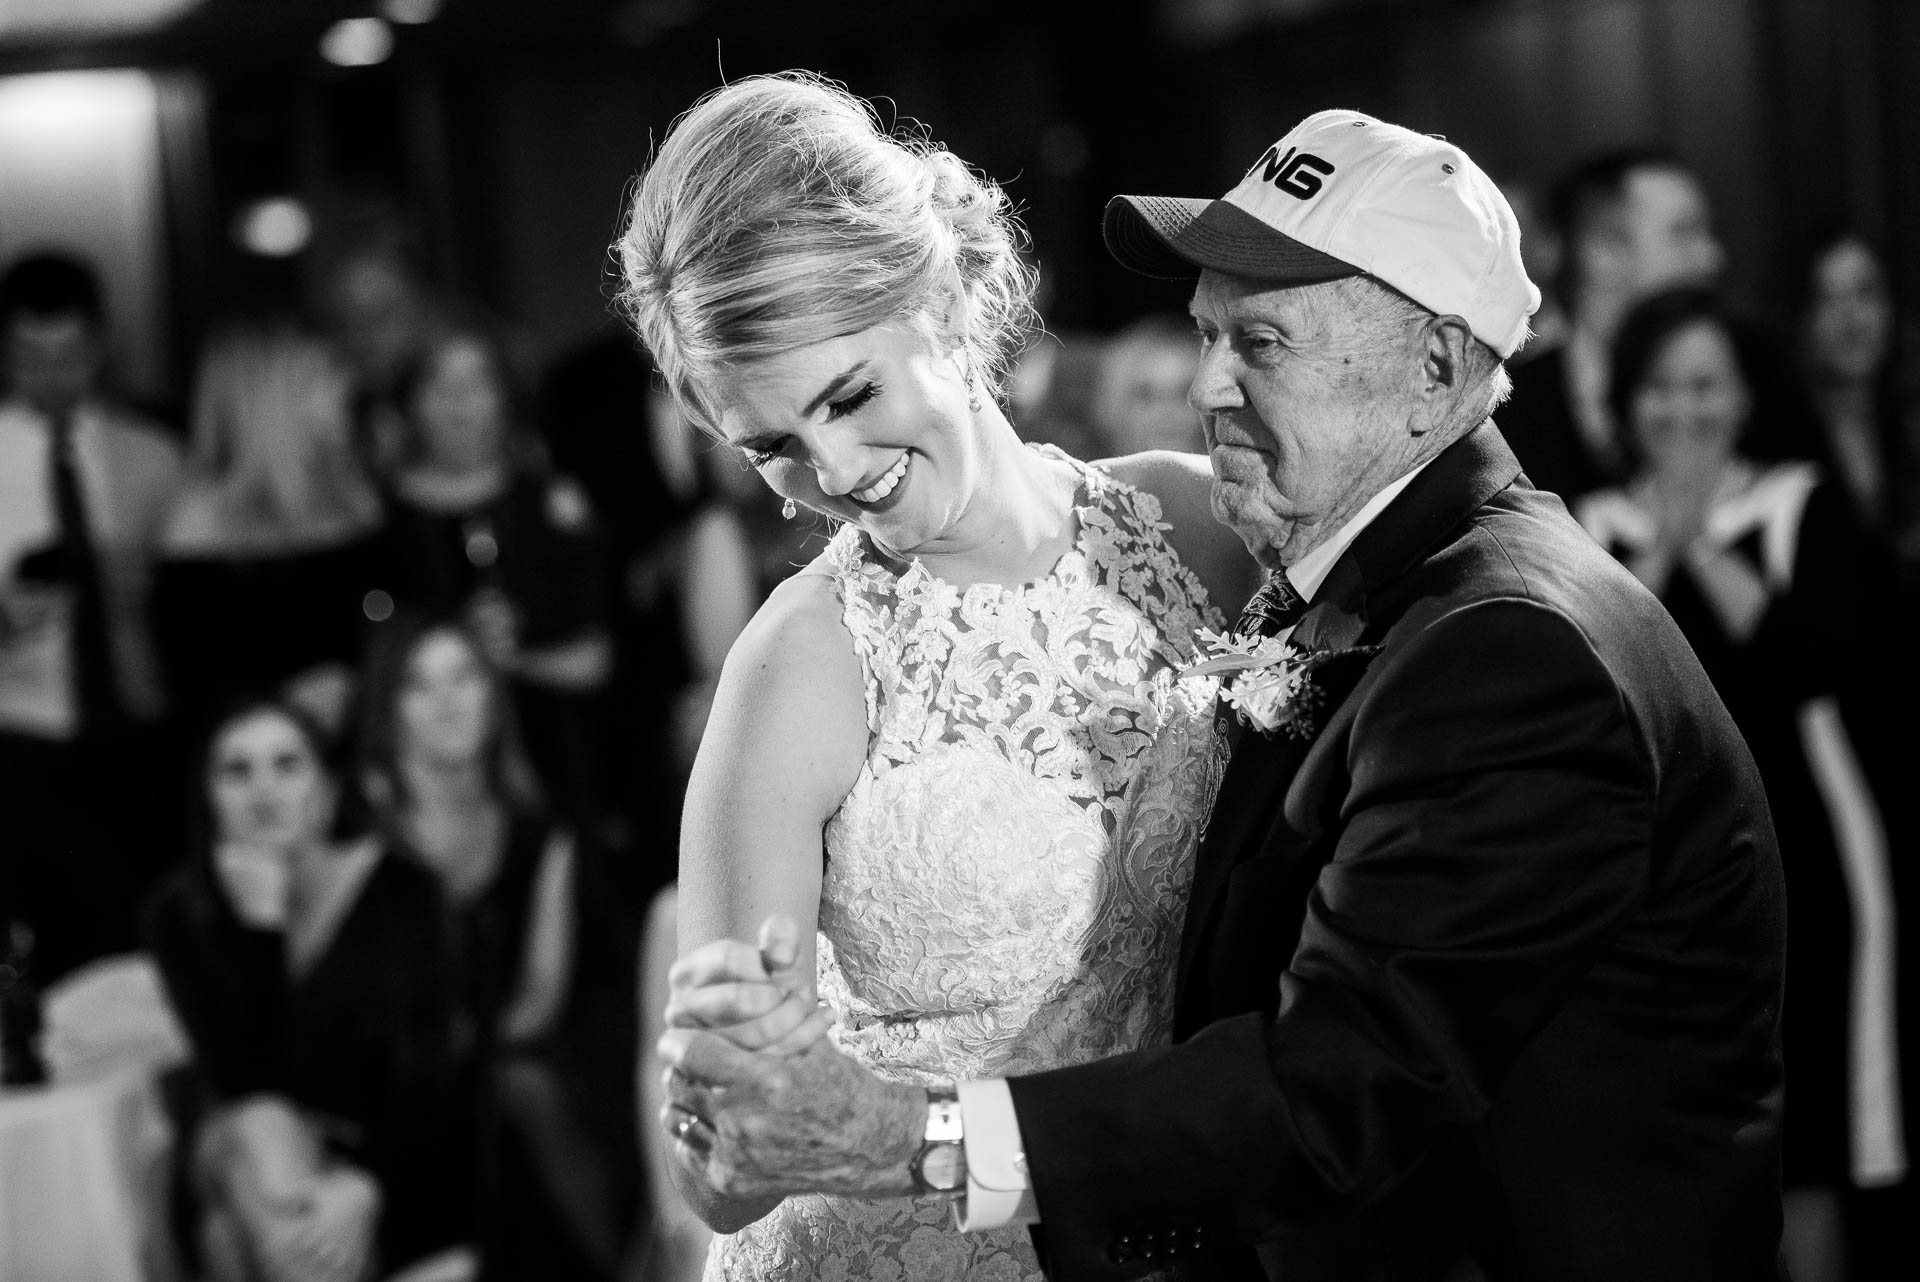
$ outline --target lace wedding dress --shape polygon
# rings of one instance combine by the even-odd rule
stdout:
[[[818,948],[820,993],[841,1016],[833,1035],[842,1049],[888,1080],[926,1082],[1017,1075],[1122,1052],[1169,1037],[1175,960],[1196,845],[1224,763],[1211,715],[1216,685],[1209,679],[1177,679],[1199,626],[1221,626],[1200,585],[1164,540],[1158,500],[1076,461],[1077,541],[1046,578],[1012,589],[989,583],[956,589],[915,563],[897,575],[880,563],[857,528],[843,527],[823,556],[837,583],[865,675],[870,752],[856,783],[828,826]],[[741,1232],[716,1239],[705,1270],[708,1282],[785,1279],[1015,1282],[1042,1277],[1024,1228],[961,1234],[949,1205],[936,1199],[875,1201],[800,1195]]]

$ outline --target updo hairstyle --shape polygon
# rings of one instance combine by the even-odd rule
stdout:
[[[1003,191],[914,127],[885,131],[872,105],[811,72],[789,72],[743,79],[708,93],[676,121],[637,185],[625,229],[616,246],[624,283],[619,302],[689,421],[711,432],[716,418],[706,394],[731,368],[888,323],[910,324],[936,348],[956,300],[970,368],[994,391],[1034,326],[1034,274],[1019,255],[1026,239]]]

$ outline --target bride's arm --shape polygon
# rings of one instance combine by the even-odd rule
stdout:
[[[754,940],[767,917],[783,913],[799,925],[799,974],[811,977],[824,856],[822,829],[856,779],[867,749],[863,675],[831,580],[805,572],[779,585],[728,653],[688,784],[682,824],[678,889],[679,955],[717,939]],[[675,1183],[700,1218],[720,1232],[732,1232],[766,1214],[779,1199],[731,1198],[714,1192],[686,1161],[674,1162]]]

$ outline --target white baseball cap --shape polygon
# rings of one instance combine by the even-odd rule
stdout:
[[[1236,187],[1219,200],[1119,195],[1106,205],[1103,237],[1116,260],[1142,274],[1171,279],[1192,278],[1200,267],[1292,286],[1362,275],[1374,277],[1434,312],[1462,317],[1476,336],[1504,358],[1513,354],[1528,336],[1528,319],[1540,306],[1540,293],[1522,267],[1517,219],[1499,187],[1462,151],[1437,135],[1424,135],[1351,110],[1324,110],[1306,118],[1257,160]]]

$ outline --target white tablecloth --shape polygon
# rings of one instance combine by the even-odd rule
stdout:
[[[166,1194],[172,1135],[152,1072],[136,1069],[95,1081],[0,1091],[0,1282],[171,1282],[176,1273],[166,1219]]]

